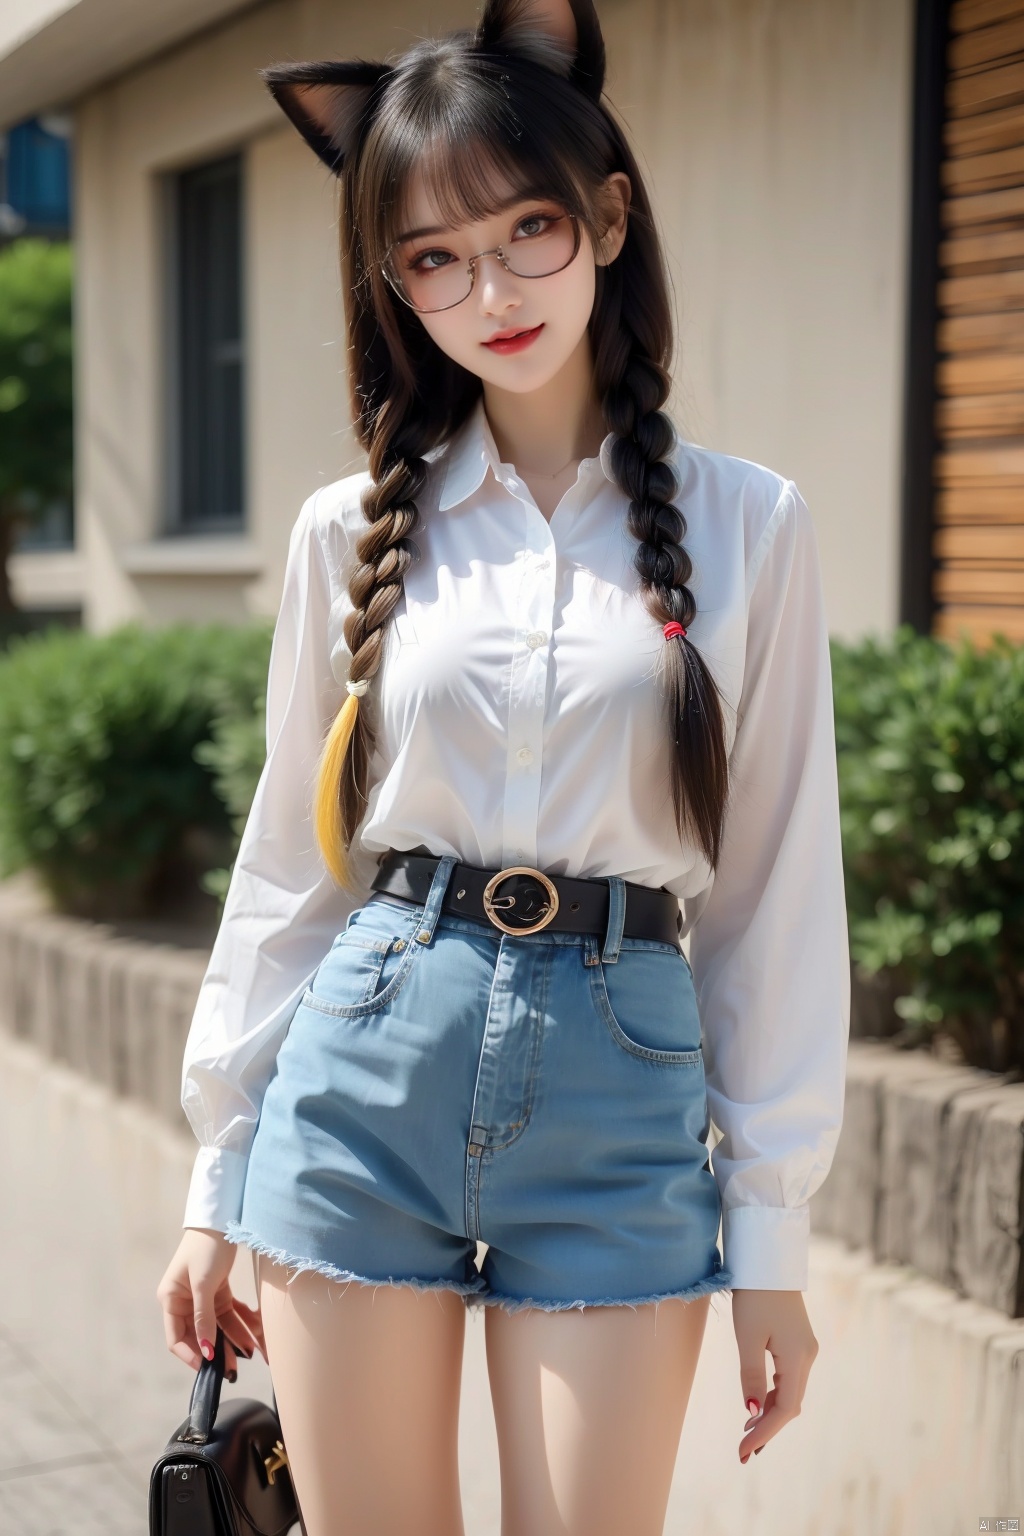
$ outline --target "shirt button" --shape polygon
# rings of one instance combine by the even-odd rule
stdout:
[[[547,639],[547,633],[537,630],[527,634],[527,644],[531,649],[535,649],[546,643]]]
[[[524,746],[518,750],[517,757],[519,762],[523,764],[528,764],[532,762],[533,758],[533,751],[528,747]]]

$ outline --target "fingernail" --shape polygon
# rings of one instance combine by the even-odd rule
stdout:
[[[227,1380],[231,1383],[235,1383],[237,1380],[237,1369],[233,1369],[227,1373]]]
[[[200,1348],[205,1358],[212,1359],[214,1355],[214,1346],[208,1339],[200,1339]]]
[[[755,1455],[760,1454],[761,1450],[765,1447],[762,1446],[755,1449],[754,1453]]]
[[[746,1455],[740,1457],[741,1464],[745,1464],[749,1459],[749,1453]]]
[[[747,1399],[745,1405],[749,1413],[755,1416],[759,1414],[760,1410],[759,1402],[756,1398],[752,1397]]]

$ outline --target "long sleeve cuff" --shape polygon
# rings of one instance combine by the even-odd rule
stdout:
[[[228,1221],[240,1219],[248,1159],[246,1155],[220,1148],[200,1146],[195,1158],[182,1227],[194,1227],[225,1231]]]
[[[750,1205],[723,1208],[723,1265],[733,1274],[733,1289],[808,1290],[810,1224],[809,1209],[806,1205],[791,1208]]]

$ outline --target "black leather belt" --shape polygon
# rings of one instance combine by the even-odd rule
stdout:
[[[459,862],[453,868],[442,905],[442,911],[490,923],[496,928],[512,934],[548,931],[605,935],[609,912],[609,887],[606,879],[550,876],[530,866],[511,866],[503,870],[482,869]],[[666,890],[626,881],[623,936],[655,940],[678,946],[682,917],[677,896]],[[389,850],[380,856],[378,871],[370,885],[373,890],[421,905],[425,903],[440,859],[425,849]]]

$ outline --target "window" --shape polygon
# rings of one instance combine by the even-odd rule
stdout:
[[[170,349],[173,357],[170,532],[229,531],[244,527],[244,368],[242,263],[242,156],[234,154],[176,174],[171,183],[173,258]]]

